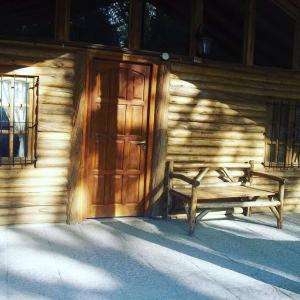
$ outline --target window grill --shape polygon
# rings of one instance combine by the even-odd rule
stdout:
[[[38,76],[28,76],[8,75],[0,75],[0,164],[3,165],[28,164],[36,162],[36,148],[37,126],[38,87],[39,81]]]
[[[266,134],[266,141],[265,166],[268,167],[289,168],[294,167],[300,168],[300,106],[294,103],[287,103],[282,102],[278,103],[267,103],[268,123]]]

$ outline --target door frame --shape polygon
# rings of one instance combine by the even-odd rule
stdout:
[[[144,211],[143,215],[145,216],[149,215],[150,199],[150,186],[152,171],[151,165],[154,145],[154,129],[155,107],[158,73],[159,64],[156,59],[154,60],[150,58],[141,57],[136,55],[131,55],[120,53],[108,53],[107,55],[91,51],[91,52],[87,54],[87,61],[85,93],[86,108],[85,112],[84,121],[85,127],[83,131],[82,167],[83,171],[82,173],[83,177],[82,180],[84,193],[84,198],[81,209],[82,211],[82,220],[87,219],[89,206],[92,200],[88,189],[88,174],[89,170],[88,157],[88,147],[90,130],[91,104],[91,93],[90,89],[91,85],[91,76],[93,69],[93,62],[96,61],[117,62],[137,64],[146,65],[150,67],[148,109],[147,132],[147,148],[145,166],[144,198]]]

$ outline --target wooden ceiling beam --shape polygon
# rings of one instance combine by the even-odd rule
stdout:
[[[295,31],[294,38],[293,56],[293,67],[295,70],[299,70],[300,68],[300,16],[296,21]]]
[[[191,15],[190,34],[190,38],[189,55],[194,58],[197,54],[197,36],[199,32],[202,28],[204,23],[204,1],[202,0],[192,0],[191,9]]]
[[[143,22],[143,11],[144,5],[142,0],[131,0],[130,2],[129,15],[129,38],[128,36],[129,42],[129,48],[134,49],[140,49],[141,47],[142,32]]]
[[[296,20],[300,17],[300,13],[299,9],[290,2],[286,0],[271,0],[272,2],[280,8],[287,14],[292,18],[295,20]]]
[[[243,63],[247,65],[253,65],[254,61],[255,36],[256,14],[256,0],[247,0],[246,7],[245,17],[244,30],[243,52]]]
[[[69,0],[56,0],[56,6],[55,27],[55,39],[58,41],[68,41],[69,39],[69,29],[70,13],[70,9],[71,1]]]

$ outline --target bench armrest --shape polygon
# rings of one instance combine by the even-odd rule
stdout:
[[[200,185],[200,182],[194,179],[188,177],[182,174],[176,173],[170,173],[170,178],[174,178],[179,179],[185,182],[190,184],[194,187],[196,187]]]
[[[266,173],[254,171],[251,171],[251,175],[255,175],[257,176],[266,178],[277,181],[282,184],[284,184],[286,180],[285,178],[280,177]]]

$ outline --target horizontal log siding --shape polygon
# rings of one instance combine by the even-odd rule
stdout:
[[[231,166],[255,160],[257,164],[263,163],[265,150],[266,106],[266,100],[300,100],[300,74],[295,72],[283,71],[278,73],[252,69],[234,68],[227,69],[213,66],[192,66],[173,63],[170,76],[168,122],[168,139],[167,158],[175,160],[175,170],[191,177],[197,175],[197,163],[219,163]],[[300,211],[300,171],[294,170],[283,171],[279,170],[264,170],[267,172],[287,178],[285,211]],[[211,170],[203,180],[203,184],[221,183],[220,174]],[[262,188],[277,189],[277,185],[265,179],[254,179],[253,183]],[[244,174],[237,169],[230,169],[229,173],[236,180]],[[174,180],[175,185],[183,185],[180,181]]]
[[[76,80],[77,84],[74,90],[74,107],[75,109],[73,119],[73,128],[71,142],[71,158],[72,162],[69,169],[69,199],[67,207],[67,223],[80,223],[84,218],[84,213],[82,208],[87,204],[82,202],[87,200],[86,199],[83,189],[82,179],[84,168],[84,163],[83,159],[84,151],[84,134],[86,118],[87,102],[85,91],[87,82],[86,81],[86,68],[88,64],[86,55],[82,54],[78,56],[76,68]]]
[[[0,48],[0,73],[24,75],[37,75],[40,79],[39,96],[37,158],[36,169],[33,165],[9,167],[0,167],[0,224],[62,222],[66,222],[66,205],[68,197],[68,170],[70,163],[70,148],[73,108],[73,95],[75,54],[43,48],[22,46],[13,46],[2,44]]]

